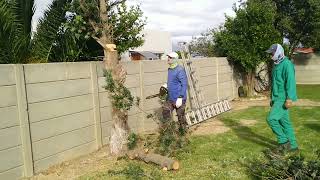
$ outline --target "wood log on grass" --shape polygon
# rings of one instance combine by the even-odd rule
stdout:
[[[147,163],[149,163],[151,162],[158,165],[164,170],[178,170],[179,168],[179,162],[170,158],[158,154],[141,152],[140,151],[136,151],[130,154],[129,153],[129,158],[133,160],[134,159],[142,160],[143,161]]]

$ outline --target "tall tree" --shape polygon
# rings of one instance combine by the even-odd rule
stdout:
[[[227,56],[226,51],[221,45],[222,39],[222,32],[224,28],[224,26],[219,26],[218,28],[210,29],[203,33],[202,32],[200,37],[194,37],[190,43],[190,49],[191,53],[196,53],[203,56],[208,57],[223,57]]]
[[[275,25],[276,29],[280,32],[282,36],[290,40],[289,52],[289,56],[291,56],[295,47],[301,43],[310,47],[315,46],[319,46],[319,43],[315,40],[320,30],[320,0],[272,0],[276,5],[276,14]]]
[[[229,59],[233,61],[245,71],[245,81],[248,91],[248,95],[253,95],[255,72],[257,65],[268,60],[267,54],[264,52],[272,43],[281,43],[282,39],[278,31],[274,28],[275,14],[275,5],[269,0],[248,0],[240,5],[239,7],[234,7],[236,18],[227,17],[223,28],[217,34],[219,37],[217,44],[224,49]]]
[[[214,43],[213,38],[214,30],[212,29],[211,31],[211,29],[207,31],[203,33],[202,32],[200,37],[193,37],[193,38],[189,45],[191,53],[195,53],[206,57],[211,57],[215,56]]]
[[[139,26],[134,33],[130,35],[130,25],[135,26],[137,17],[140,17],[139,13],[136,17],[125,19],[121,13],[125,13],[125,0],[107,1],[109,0],[78,0],[79,5],[75,14],[81,15],[85,21],[89,26],[86,27],[91,37],[103,48],[104,58],[103,58],[107,72],[107,81],[109,81],[107,88],[110,97],[116,97],[112,99],[112,112],[113,126],[111,131],[110,148],[111,153],[117,155],[121,153],[125,150],[129,129],[128,124],[128,109],[126,105],[125,109],[122,105],[127,103],[119,102],[119,98],[123,98],[126,93],[129,97],[128,101],[132,103],[132,96],[128,94],[128,90],[124,86],[126,75],[126,71],[119,62],[118,58],[118,54],[115,43],[122,44],[117,39],[117,27],[123,32],[128,40],[132,40],[132,38],[137,38],[137,35],[143,26]],[[117,94],[116,89],[118,91],[122,91],[123,94]],[[114,23],[121,24],[121,26],[116,26]]]
[[[95,32],[88,20],[90,18],[97,20],[99,17],[93,15],[98,13],[96,8],[94,7],[97,1],[88,2],[86,1],[74,0],[69,8],[68,7],[69,13],[66,23],[63,24],[62,29],[59,33],[59,38],[53,50],[51,61],[68,61],[87,60],[91,57],[104,56],[103,47],[99,45],[98,41],[94,40],[92,37],[102,35],[99,31]],[[117,52],[120,54],[128,50],[129,48],[138,47],[142,45],[144,41],[141,32],[146,24],[146,20],[143,16],[143,13],[139,6],[135,6],[127,7],[125,1],[118,2],[112,5],[112,8],[108,9],[108,13],[109,23],[111,24],[114,43],[117,44]],[[81,1],[83,5],[80,4]]]

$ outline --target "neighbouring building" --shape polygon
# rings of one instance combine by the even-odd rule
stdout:
[[[122,55],[122,60],[151,60],[164,59],[165,55],[166,54],[172,51],[171,33],[170,32],[155,30],[145,30],[142,32],[144,35],[144,40],[145,40],[144,44],[140,47],[133,49],[131,49],[127,52]]]
[[[296,73],[296,79],[298,84],[320,84],[320,53],[315,51],[313,48],[298,48],[294,50],[294,52],[293,61],[295,65]]]

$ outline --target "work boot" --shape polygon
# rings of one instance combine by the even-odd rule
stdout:
[[[296,155],[300,153],[300,151],[298,147],[297,148],[291,149],[289,150],[289,154]]]
[[[186,126],[180,125],[178,130],[179,132],[180,137],[181,136],[185,136],[187,134],[187,130]]]
[[[273,153],[278,154],[284,154],[286,152],[290,151],[291,148],[290,143],[288,140],[286,143],[278,144],[280,145],[273,150],[272,151]]]

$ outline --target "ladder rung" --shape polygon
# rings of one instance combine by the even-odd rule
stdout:
[[[215,105],[216,106],[214,106],[217,114],[220,114],[220,110],[217,102]]]
[[[210,108],[211,107],[207,106],[206,105],[205,110],[207,113],[208,118],[209,118],[213,117],[212,112],[211,114]]]
[[[198,109],[196,112],[196,113],[198,117],[197,123],[198,122],[202,122],[203,120],[200,110]]]
[[[207,116],[206,112],[205,112],[204,108],[201,108],[201,112],[203,119],[203,120],[208,119]]]
[[[193,123],[192,121],[193,124],[197,122],[196,115],[194,111],[192,111],[193,119]]]
[[[187,124],[191,125],[190,116],[189,115],[191,114],[187,113],[186,113],[185,117],[186,117]]]
[[[224,110],[222,102],[219,102],[220,113],[224,112]]]
[[[216,114],[216,112],[214,108],[214,107],[213,103],[210,107],[212,114],[214,117]]]

